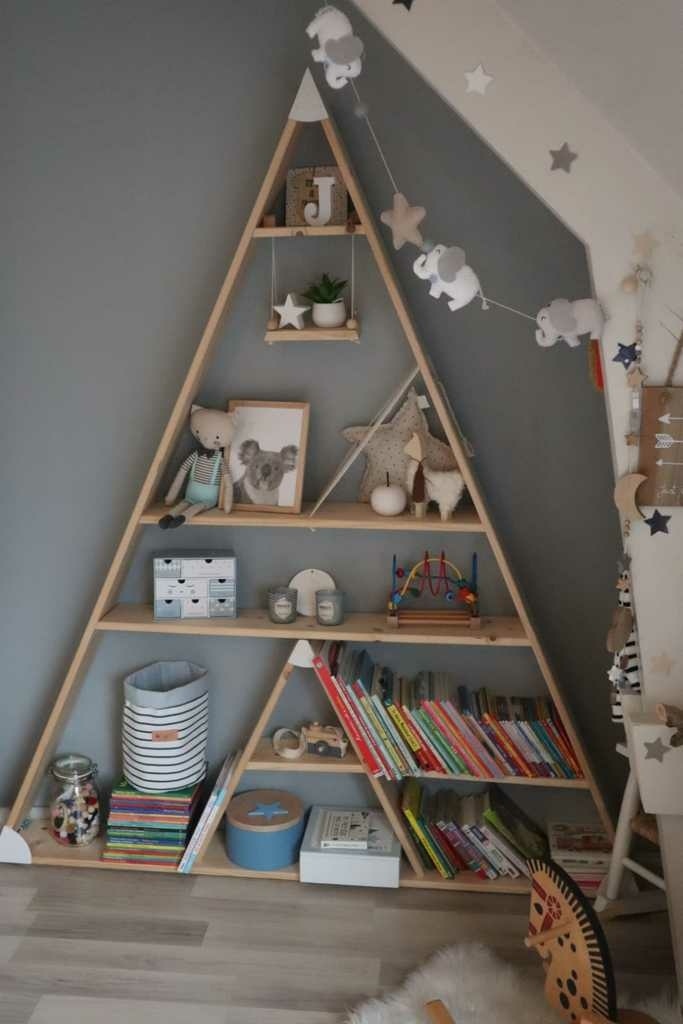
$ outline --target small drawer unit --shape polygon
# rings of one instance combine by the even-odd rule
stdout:
[[[203,618],[210,617],[237,618],[237,577],[236,558],[232,550],[208,551],[195,551],[176,552],[153,556],[154,610],[155,618],[164,619]]]

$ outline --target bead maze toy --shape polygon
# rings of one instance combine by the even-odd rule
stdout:
[[[398,566],[396,554],[392,561],[392,580],[387,619],[389,625],[396,628],[409,625],[440,626],[446,625],[478,627],[481,622],[479,614],[477,580],[477,554],[473,554],[470,581],[466,579],[456,565],[447,559],[443,550],[438,557],[430,555],[429,551],[425,551],[424,557],[409,569]],[[464,607],[428,608],[420,609],[403,607],[408,598],[417,598],[428,594],[434,597],[442,597],[450,606],[459,600]]]

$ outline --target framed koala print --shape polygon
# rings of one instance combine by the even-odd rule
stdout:
[[[274,402],[253,400],[232,400],[229,404],[229,412],[236,412],[234,436],[231,447],[229,465],[234,487],[233,509],[258,510],[276,513],[300,513],[301,509],[309,417],[309,403]]]

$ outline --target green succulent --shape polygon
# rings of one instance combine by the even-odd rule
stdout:
[[[328,304],[336,302],[340,297],[347,284],[346,280],[330,278],[325,272],[320,281],[312,284],[304,294],[305,298],[309,299],[311,302],[319,304]]]

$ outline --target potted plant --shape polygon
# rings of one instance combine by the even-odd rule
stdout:
[[[341,294],[347,283],[345,280],[335,279],[324,273],[319,282],[313,283],[305,293],[305,297],[312,303],[312,320],[317,327],[330,328],[342,326],[346,320],[346,306]]]

